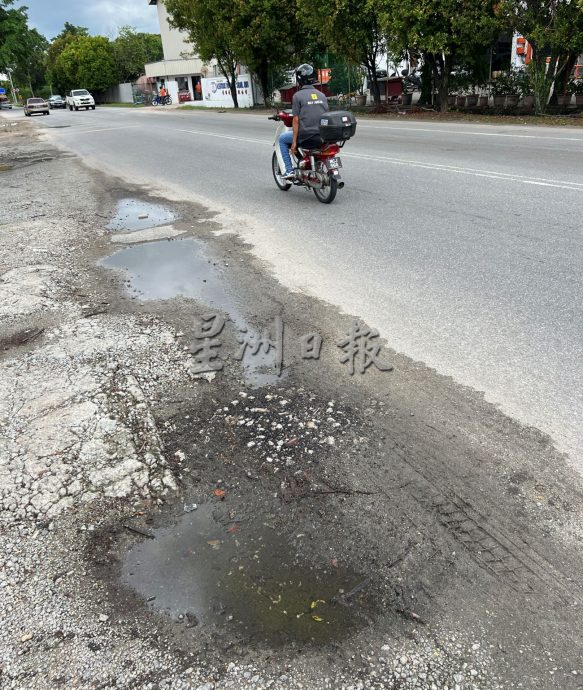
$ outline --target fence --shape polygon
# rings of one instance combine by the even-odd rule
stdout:
[[[139,105],[150,105],[154,96],[157,95],[157,90],[156,85],[143,83],[139,83],[137,84],[132,84],[132,99],[134,104]]]

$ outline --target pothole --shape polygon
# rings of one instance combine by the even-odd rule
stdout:
[[[134,546],[124,557],[121,580],[134,589],[147,601],[150,608],[166,615],[175,623],[189,627],[201,626],[228,630],[231,634],[275,645],[299,642],[321,645],[346,638],[371,620],[375,608],[365,579],[356,573],[336,567],[317,568],[307,563],[294,546],[281,535],[274,526],[253,518],[238,522],[230,518],[228,510],[217,505],[205,504],[183,515],[174,526],[156,529],[152,537]]]
[[[102,265],[108,268],[121,270],[129,274],[129,288],[135,297],[144,300],[165,300],[181,297],[193,298],[227,315],[237,329],[254,330],[246,321],[228,286],[226,277],[209,255],[203,242],[192,238],[167,241],[156,241],[130,246],[119,251],[102,261]],[[246,352],[243,365],[247,382],[255,386],[270,385],[281,380],[275,373],[275,353],[261,350],[253,356]]]
[[[138,199],[126,198],[119,201],[117,206],[116,215],[107,226],[107,230],[118,231],[136,231],[163,225],[170,223],[176,219],[176,215],[162,205],[146,202]]]

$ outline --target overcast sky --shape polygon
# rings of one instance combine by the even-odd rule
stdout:
[[[60,33],[65,22],[87,27],[91,34],[98,34],[112,37],[116,35],[119,27],[129,25],[140,31],[154,32],[159,33],[156,6],[149,6],[149,0],[16,0],[15,6],[27,6],[30,25],[35,28],[50,40]]]

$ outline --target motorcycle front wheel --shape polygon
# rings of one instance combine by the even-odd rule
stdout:
[[[335,177],[328,176],[328,172],[325,164],[320,161],[317,164],[317,171],[328,178],[328,184],[320,188],[314,188],[313,190],[316,197],[321,203],[328,204],[332,203],[336,196],[338,188],[338,183]]]
[[[280,170],[279,163],[276,152],[274,152],[272,158],[272,170],[275,181],[279,189],[283,191],[287,191],[291,188],[292,184],[284,180],[281,174]]]

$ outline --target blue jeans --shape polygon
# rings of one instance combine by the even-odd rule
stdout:
[[[284,174],[293,173],[293,166],[290,154],[290,148],[293,142],[293,131],[287,131],[280,135],[279,140],[279,144],[283,160],[286,167]]]

